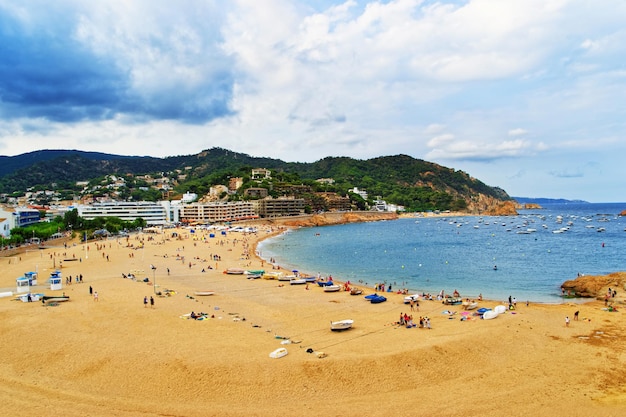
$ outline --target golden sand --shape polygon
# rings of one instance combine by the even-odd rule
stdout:
[[[104,242],[47,248],[0,259],[0,288],[15,291],[15,279],[28,271],[38,271],[40,287],[34,291],[53,295],[44,283],[61,261],[63,277],[83,275],[84,283],[65,285],[62,290],[71,300],[52,307],[0,297],[0,411],[3,416],[413,416],[626,416],[625,325],[622,312],[606,312],[602,302],[553,305],[529,304],[490,320],[470,319],[462,322],[462,306],[444,306],[438,301],[423,301],[413,317],[430,316],[433,329],[407,328],[395,325],[401,312],[411,313],[401,294],[389,294],[387,303],[371,304],[346,292],[326,293],[316,285],[305,286],[223,273],[227,268],[271,269],[254,255],[254,243],[270,234],[269,230],[246,236],[234,233],[213,238],[180,229],[180,239],[170,237],[173,229],[162,235],[142,235]],[[354,328],[343,332],[330,332],[331,320],[354,319]],[[180,318],[191,311],[208,313],[206,321]],[[270,359],[269,353],[283,346],[290,352],[281,359]],[[195,290],[215,290],[215,296],[194,296]],[[143,306],[145,296],[155,298],[155,307]],[[170,297],[156,296],[167,289],[175,291]],[[138,280],[121,278],[134,270]],[[499,303],[486,301],[479,305],[492,308]],[[97,302],[89,292],[90,286],[100,296]],[[575,310],[580,310],[578,322],[573,320]],[[566,315],[573,319],[566,327]]]

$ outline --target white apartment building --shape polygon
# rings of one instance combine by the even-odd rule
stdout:
[[[163,204],[150,202],[106,202],[104,203],[95,203],[91,205],[80,205],[76,207],[78,211],[78,215],[84,219],[91,220],[100,217],[116,217],[126,221],[133,221],[138,218],[144,219],[148,225],[163,225],[169,223],[168,213]]]

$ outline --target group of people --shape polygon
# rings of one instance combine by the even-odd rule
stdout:
[[[408,328],[418,327],[418,325],[413,322],[413,316],[406,313],[400,313],[400,317],[397,324],[401,326]],[[420,316],[419,320],[419,328],[424,328],[431,329],[431,325],[429,317],[424,316],[424,317]]]
[[[208,318],[208,314],[203,312],[197,313],[196,313],[193,311],[192,311],[189,316],[191,319],[198,320],[202,320],[206,318]],[[213,314],[210,318],[214,318]]]
[[[145,296],[143,301],[145,309],[148,305],[149,302],[151,307],[152,308],[153,308],[155,303],[154,298],[152,295],[149,299],[149,301],[147,296]]]
[[[75,277],[75,283],[82,283],[83,281],[83,276],[84,275],[80,274]],[[71,275],[70,275],[66,277],[66,285],[71,285],[73,280]]]

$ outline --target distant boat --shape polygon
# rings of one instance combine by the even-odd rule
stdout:
[[[215,294],[215,292],[214,291],[206,290],[198,290],[193,293],[197,296],[210,296]]]
[[[290,285],[300,285],[305,284],[308,282],[303,278],[292,278],[294,279],[290,279]]]
[[[326,285],[323,290],[325,291],[323,292],[337,292],[341,290],[341,286],[337,285]]]
[[[245,271],[243,269],[235,268],[228,268],[225,272],[226,274],[237,275],[243,275]]]
[[[346,330],[351,328],[354,322],[354,320],[348,319],[347,320],[335,321],[331,321],[331,331],[339,331]]]

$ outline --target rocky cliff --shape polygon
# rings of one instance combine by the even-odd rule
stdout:
[[[517,215],[518,213],[516,209],[516,203],[513,201],[508,201],[500,202],[496,201],[491,205],[486,208],[482,213],[483,215],[494,216],[500,216]]]
[[[260,220],[261,223],[292,227],[309,227],[331,225],[360,222],[390,220],[394,220],[398,218],[397,213],[379,212],[363,212],[332,212],[320,214],[288,217],[283,217]]]
[[[622,301],[625,297],[626,272],[616,272],[602,276],[580,276],[575,279],[566,281],[562,284],[562,288],[565,293],[573,296],[603,300],[609,289],[618,291],[617,298]]]

